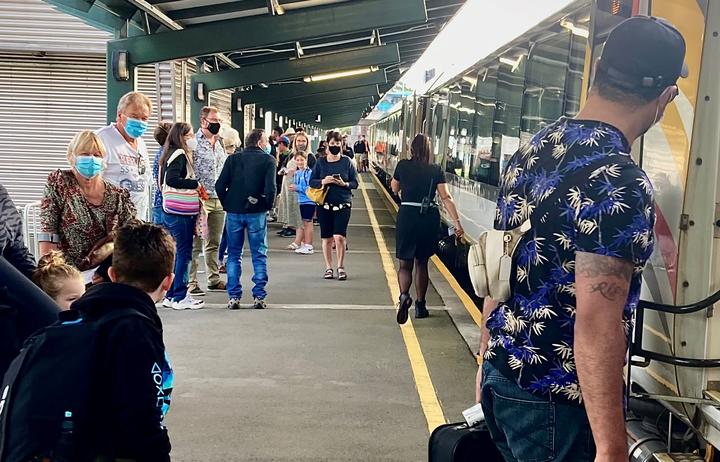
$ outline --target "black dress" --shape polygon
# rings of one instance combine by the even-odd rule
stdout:
[[[429,208],[423,215],[419,207],[408,205],[401,205],[398,215],[396,230],[396,258],[404,260],[418,259],[422,260],[430,258],[436,252],[440,225],[440,214],[435,201],[437,185],[446,182],[444,175],[440,166],[408,160],[403,160],[398,163],[394,173],[393,178],[399,182],[401,191],[400,195],[403,202],[421,203],[428,196],[435,206]]]

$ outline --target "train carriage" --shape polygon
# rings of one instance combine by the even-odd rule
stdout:
[[[718,160],[720,153],[720,81],[717,76],[720,53],[720,0],[599,0],[577,1],[450,80],[421,95],[411,95],[370,128],[371,144],[385,148],[371,156],[380,178],[388,184],[398,160],[409,156],[409,144],[415,133],[424,132],[431,138],[436,163],[443,167],[470,239],[492,226],[500,176],[509,157],[539,129],[562,116],[574,117],[585,98],[595,62],[612,27],[636,13],[663,17],[675,24],[686,39],[689,78],[679,80],[679,96],[667,109],[664,119],[633,145],[632,156],[651,178],[657,203],[656,247],[644,273],[642,299],[650,302],[638,314],[629,379],[632,409],[641,417],[654,416],[654,432],[672,435],[673,450],[691,451],[707,444],[720,449],[720,359],[720,327],[720,320],[714,315],[711,295],[720,289],[719,255],[720,243],[720,199]],[[631,441],[646,437],[651,439],[636,448],[635,458],[642,459],[648,446],[661,444],[641,424],[628,423]]]

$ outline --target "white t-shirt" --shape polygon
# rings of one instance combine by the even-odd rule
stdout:
[[[117,186],[129,190],[131,198],[137,210],[137,217],[142,220],[148,221],[149,187],[151,175],[151,169],[146,145],[142,138],[137,138],[137,151],[130,146],[117,129],[115,122],[111,124],[96,131],[103,143],[107,152],[106,157],[107,167],[103,174],[104,179]]]

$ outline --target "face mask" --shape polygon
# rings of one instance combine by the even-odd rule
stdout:
[[[84,156],[76,156],[75,163],[75,168],[78,173],[82,176],[88,179],[93,178],[101,173],[103,168],[103,160],[99,157],[83,155]]]
[[[196,138],[194,137],[186,141],[186,144],[189,149],[193,151],[196,151],[198,147],[198,143]]]
[[[146,131],[148,127],[148,123],[137,119],[132,118],[128,118],[125,124],[125,131],[130,137],[135,139],[141,137]]]
[[[207,129],[211,134],[215,135],[219,133],[221,126],[221,124],[216,122],[217,123],[208,122],[208,126]]]
[[[330,146],[329,148],[329,152],[334,155],[338,155],[340,153],[341,149],[341,147],[339,146]]]
[[[265,153],[269,155],[270,155],[272,150],[270,144],[268,143],[262,148]]]
[[[307,149],[307,144],[303,143],[298,143],[297,145],[296,143],[297,150],[301,151],[305,151],[306,147]]]

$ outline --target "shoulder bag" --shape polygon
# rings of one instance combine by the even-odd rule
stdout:
[[[320,188],[308,187],[306,191],[306,194],[308,198],[318,205],[323,205],[325,201],[329,189],[329,185],[325,185]],[[322,169],[321,162],[325,162],[321,159],[317,159],[316,168]]]
[[[507,301],[511,295],[511,277],[514,254],[521,240],[532,228],[532,218],[541,219],[556,204],[558,199],[566,195],[575,183],[566,179],[552,194],[533,210],[529,218],[518,227],[508,230],[497,230],[493,229],[485,231],[478,237],[478,242],[470,247],[468,254],[468,271],[475,295],[482,298],[488,296],[499,302]],[[604,157],[598,161],[593,162],[573,173],[570,178],[578,178],[587,179],[592,172],[610,163],[608,158]],[[616,162],[620,164],[631,163],[629,159],[618,158]]]
[[[166,182],[166,171],[163,176],[162,189],[162,200],[163,210],[169,214],[190,216],[199,214],[201,205],[199,193],[196,189],[181,189],[168,186]],[[170,157],[166,163],[165,169],[180,156],[187,154],[181,149],[177,149]],[[186,171],[187,169],[186,179],[190,179],[194,178],[194,170],[191,162],[189,160],[186,164]]]

